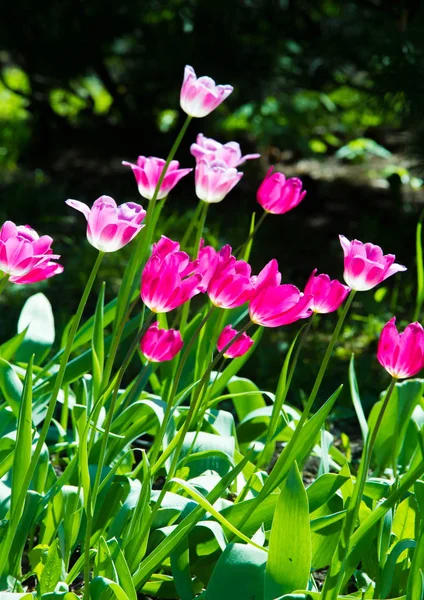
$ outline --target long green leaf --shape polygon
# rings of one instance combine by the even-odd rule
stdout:
[[[275,511],[269,542],[269,551],[265,579],[265,591],[264,600],[272,600],[277,596],[290,593],[307,587],[311,566],[311,537],[309,521],[309,512],[307,495],[296,462],[290,470],[282,488]]]

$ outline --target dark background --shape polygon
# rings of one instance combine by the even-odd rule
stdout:
[[[302,205],[287,215],[267,219],[255,242],[251,260],[256,271],[275,255],[279,260],[284,279],[302,287],[314,267],[335,277],[342,277],[342,256],[337,237],[339,233],[379,244],[409,267],[409,272],[389,280],[379,293],[360,294],[340,348],[325,390],[330,393],[340,379],[346,380],[347,361],[355,350],[367,403],[387,382],[374,357],[376,340],[383,323],[394,314],[411,321],[415,302],[415,227],[421,211],[424,135],[422,120],[424,91],[423,62],[424,46],[423,9],[420,1],[348,0],[163,0],[80,0],[18,0],[4,4],[0,24],[0,219],[30,224],[40,232],[52,235],[66,269],[64,275],[37,286],[9,287],[0,304],[1,338],[11,337],[23,301],[33,292],[43,290],[52,302],[59,331],[73,313],[95,253],[85,240],[83,219],[63,204],[68,196],[91,203],[102,194],[112,195],[119,203],[139,199],[131,172],[120,164],[123,159],[134,160],[138,154],[165,157],[185,117],[179,109],[179,93],[185,64],[191,64],[199,75],[207,74],[220,83],[232,83],[235,93],[208,118],[193,121],[177,156],[183,167],[194,166],[188,148],[199,132],[223,141],[238,140],[244,152],[261,151],[262,159],[244,165],[245,177],[223,203],[210,208],[206,236],[217,244],[229,242],[235,247],[245,238],[252,211],[257,210],[255,192],[270,163],[289,175],[301,176],[308,193]],[[297,326],[267,333],[262,349],[251,363],[248,373],[264,387],[273,389],[285,350]],[[192,175],[184,179],[170,196],[165,211],[168,235],[176,237],[185,230],[196,204]],[[335,319],[334,315],[322,320],[312,335],[296,377],[296,399],[309,388]],[[129,249],[107,259],[101,274],[107,281],[109,298],[116,293]]]

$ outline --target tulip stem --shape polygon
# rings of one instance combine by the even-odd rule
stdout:
[[[0,554],[0,578],[4,571],[11,546],[17,530],[24,506],[28,490],[47,436],[54,413],[58,396],[61,388],[72,347],[82,316],[85,307],[104,255],[103,251],[99,253],[88,279],[72,323],[67,339],[65,348],[62,356],[58,373],[56,377],[44,420],[42,428],[40,432],[36,446],[31,458],[30,464],[24,476],[19,496],[16,503],[13,513],[11,513],[8,527],[6,537],[3,541]]]
[[[200,242],[203,232],[208,210],[209,204],[204,202],[202,204],[200,215],[199,215],[197,231],[192,255],[193,259],[197,258],[199,252]],[[180,325],[180,331],[182,335],[186,327],[190,309],[190,299],[182,306]]]
[[[256,509],[267,496],[280,484],[279,477],[283,465],[291,458],[291,454],[304,425],[308,417],[313,404],[318,393],[330,359],[335,345],[352,302],[355,295],[355,291],[351,290],[332,335],[317,376],[313,388],[297,425],[290,440],[278,458],[265,484],[260,493],[255,499],[255,501],[248,514],[244,514],[237,526],[240,530]]]
[[[238,333],[217,355],[206,370],[203,376],[196,387],[196,394],[191,404],[186,418],[183,425],[176,435],[167,447],[160,458],[152,467],[150,472],[152,477],[164,463],[170,455],[174,452],[171,464],[164,483],[158,498],[155,503],[149,518],[146,522],[140,538],[142,541],[149,530],[164,498],[168,486],[170,482],[175,475],[178,465],[181,451],[185,438],[196,415],[199,405],[198,401],[204,386],[210,377],[210,373],[214,367],[219,361],[230,346],[245,333],[254,323],[248,322]]]
[[[181,243],[181,248],[184,249],[187,245],[189,241],[193,231],[199,218],[201,210],[202,210],[204,202],[199,201],[194,212],[189,224],[183,237]]]
[[[155,437],[151,452],[150,461],[153,465],[156,462],[164,435],[166,431],[180,381],[183,370],[192,348],[202,329],[216,308],[212,305],[196,329],[188,343],[180,359],[173,383],[169,396],[167,400],[167,405],[162,423],[159,431]]]
[[[118,301],[113,329],[114,333],[118,330],[120,322],[125,316],[129,302],[133,299],[138,283],[139,275],[145,258],[145,254],[151,242],[155,221],[155,208],[158,195],[169,166],[177,151],[186,132],[192,118],[191,116],[187,116],[179,133],[169,153],[161,174],[155,188],[153,196],[148,205],[146,217],[146,225],[143,232],[137,236],[136,242],[124,273],[118,297]]]
[[[263,223],[265,219],[269,213],[265,211],[264,211],[255,226],[253,230],[248,236],[244,243],[242,244],[235,250],[234,255],[236,255],[243,251],[249,243],[252,240]]]
[[[106,457],[108,440],[110,432],[119,390],[124,374],[128,367],[135,353],[137,347],[141,339],[154,317],[154,313],[150,313],[140,328],[131,345],[116,376],[111,402],[108,409],[105,423],[103,427],[103,432],[97,465],[96,474],[92,489],[86,502],[86,515],[87,519],[85,536],[84,553],[84,599],[90,600],[89,586],[90,580],[90,550],[93,520],[98,493],[101,480],[102,472]]]
[[[7,274],[5,274],[3,278],[0,281],[0,295],[1,295],[7,284],[9,280],[9,275]]]
[[[348,502],[347,511],[343,523],[342,529],[337,547],[334,554],[324,585],[322,592],[322,600],[336,600],[342,587],[346,570],[352,535],[356,522],[360,507],[374,447],[381,424],[387,407],[396,383],[398,379],[393,377],[386,393],[374,427],[371,435],[367,438],[361,460],[354,488],[353,493]],[[340,560],[340,556],[344,557]]]

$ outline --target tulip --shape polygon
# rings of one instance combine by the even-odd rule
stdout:
[[[350,288],[342,284],[337,280],[330,280],[329,276],[325,274],[316,275],[317,268],[312,273],[305,287],[304,294],[312,296],[310,308],[314,313],[323,314],[334,312],[339,308],[346,298],[350,291]]]
[[[28,284],[41,281],[63,272],[63,265],[53,262],[61,256],[53,254],[51,247],[53,239],[46,235],[41,237],[28,225],[17,226],[12,221],[6,221],[1,228],[0,233],[0,271],[7,276],[10,281],[16,284]]]
[[[403,379],[414,376],[421,370],[424,365],[424,331],[422,326],[417,322],[408,325],[405,329],[403,333],[399,333],[396,327],[396,319],[394,316],[384,327],[381,333],[379,340],[377,355],[378,360],[381,364],[391,376],[397,379]]]
[[[198,263],[197,272],[202,275],[202,280],[199,288],[201,292],[206,292],[210,281],[213,276],[220,261],[220,253],[215,250],[212,246],[204,246],[204,239],[201,240],[197,259]]]
[[[250,300],[254,289],[254,283],[251,277],[251,269],[249,264],[244,261],[238,261],[235,257],[231,255],[232,248],[227,245],[222,248],[219,254],[219,261],[214,274],[210,280],[207,291],[211,302],[217,307],[226,309],[238,307]]]
[[[122,162],[123,165],[131,167],[135,176],[139,192],[142,197],[150,200],[153,198],[155,190],[165,165],[165,160],[160,158],[139,156],[136,164],[125,161]],[[179,181],[183,177],[194,169],[189,168],[183,169],[179,169],[179,162],[173,159],[169,164],[164,178],[162,182],[157,195],[157,199],[161,199],[167,196]]]
[[[227,348],[223,355],[226,358],[235,358],[243,356],[251,347],[255,341],[244,332],[240,337]],[[219,337],[217,344],[218,351],[221,352],[239,333],[229,325],[224,328]]]
[[[180,95],[180,105],[183,111],[192,117],[202,118],[208,115],[232,93],[233,87],[229,85],[216,85],[214,80],[209,77],[205,76],[197,78],[193,67],[186,65],[184,73],[184,78]]]
[[[244,174],[232,167],[228,167],[224,161],[220,160],[215,160],[210,163],[203,159],[196,164],[195,175],[195,182],[196,194],[200,200],[209,203],[216,203],[221,202],[228,193],[232,190]]]
[[[87,238],[90,244],[101,252],[114,252],[122,248],[135,238],[135,237],[144,226],[141,224],[146,214],[142,206],[138,204],[130,202],[117,206],[116,202],[110,197],[105,195],[98,198],[93,204],[91,209],[85,204],[79,201],[70,199],[66,201],[68,205],[84,214],[87,221]]]
[[[195,157],[197,162],[204,158],[209,163],[217,160],[225,162],[228,167],[236,167],[248,160],[259,158],[261,154],[250,154],[242,156],[240,145],[236,142],[229,142],[224,145],[210,138],[205,137],[202,133],[197,135],[196,142],[191,145],[190,150],[191,154]]]
[[[298,320],[309,317],[311,314],[309,307],[312,297],[301,293],[295,285],[285,284],[269,287],[264,287],[255,293],[249,304],[249,313],[251,321],[256,324],[267,327],[276,327],[289,324]]]
[[[297,206],[302,201],[306,194],[306,191],[302,191],[302,183],[300,179],[296,178],[287,179],[283,174],[277,172],[273,173],[274,167],[271,167],[267,173],[257,192],[257,200],[266,212],[274,214],[284,214]]]
[[[155,313],[166,313],[181,305],[200,292],[200,287],[202,275],[197,272],[198,261],[191,262],[189,257],[186,253],[179,250],[179,244],[162,235],[159,242],[153,246],[153,251],[145,266],[142,274],[141,297],[146,306]]]
[[[174,329],[167,330],[159,329],[158,323],[156,322],[149,327],[141,340],[140,345],[141,351],[149,362],[162,362],[171,360],[179,353],[183,346],[183,341],[180,332]]]
[[[383,255],[382,249],[378,246],[368,243],[364,244],[357,240],[350,241],[342,235],[339,235],[340,242],[344,252],[344,279],[347,285],[352,289],[356,291],[366,291],[371,289],[395,273],[406,270],[405,266],[394,263],[395,255]]]

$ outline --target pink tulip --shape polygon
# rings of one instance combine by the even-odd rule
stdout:
[[[238,261],[235,257],[231,255],[232,248],[228,245],[223,247],[219,253],[219,261],[214,274],[211,278],[209,283],[207,292],[212,303],[217,307],[228,309],[240,306],[246,302],[251,298],[254,288],[254,283],[251,277],[251,269],[249,264],[244,261]]]
[[[155,190],[163,170],[166,161],[160,158],[139,156],[136,164],[125,161],[121,164],[131,167],[135,176],[139,192],[142,197],[150,200],[153,198]],[[179,161],[173,160],[169,165],[157,195],[157,199],[161,199],[167,196],[179,181],[183,177],[194,170],[190,168],[184,169],[179,169]]]
[[[144,226],[141,224],[146,214],[141,205],[131,202],[117,206],[116,202],[110,197],[105,195],[98,198],[93,204],[91,209],[85,204],[79,201],[70,199],[66,201],[68,205],[84,214],[87,221],[87,238],[90,244],[101,252],[114,252],[122,248],[135,238],[135,237]]]
[[[186,253],[179,250],[180,244],[162,236],[159,242],[154,244],[152,254],[145,266],[142,274],[141,297],[146,306],[155,313],[166,313],[181,305],[200,292],[200,287],[202,275],[197,272],[198,261],[191,262],[189,257]]]
[[[53,262],[61,256],[53,254],[51,247],[53,240],[48,236],[40,236],[29,226],[16,226],[12,221],[6,221],[1,228],[0,233],[0,271],[7,275],[10,281],[16,284],[28,284],[41,281],[63,272],[63,266]]]
[[[350,288],[342,284],[337,280],[330,280],[329,276],[325,274],[316,275],[317,268],[312,273],[305,287],[304,294],[313,296],[309,307],[314,313],[324,314],[334,312],[339,308],[346,298],[350,291]]]
[[[221,202],[224,198],[242,178],[243,174],[232,167],[228,167],[224,161],[220,160],[215,160],[209,163],[204,159],[202,159],[196,164],[195,175],[195,182],[196,194],[200,200],[209,203],[216,203]]]
[[[340,242],[344,252],[344,279],[347,285],[352,289],[356,291],[366,291],[371,289],[389,277],[397,272],[406,270],[405,266],[394,263],[395,255],[383,255],[382,249],[378,246],[368,243],[364,244],[357,240],[350,241],[342,235],[339,235]]]
[[[273,173],[274,167],[271,167],[267,173],[257,192],[257,200],[264,210],[273,214],[284,214],[297,206],[302,201],[306,194],[306,191],[302,191],[302,183],[300,179],[296,178],[287,179],[282,173],[277,172]]]
[[[180,332],[174,329],[166,330],[160,329],[157,322],[149,326],[140,343],[140,348],[145,357],[151,362],[162,362],[171,360],[179,353],[183,346],[183,341]]]
[[[285,284],[276,286],[264,287],[255,293],[249,304],[249,311],[250,319],[256,324],[268,327],[276,327],[289,324],[298,320],[309,317],[311,314],[309,307],[312,297],[301,293],[295,285]]]
[[[198,263],[197,272],[202,275],[202,280],[199,288],[201,292],[205,292],[207,289],[210,281],[213,276],[220,261],[220,253],[215,250],[212,246],[204,246],[204,241],[202,238],[200,245],[198,256]]]
[[[243,356],[251,347],[255,341],[244,332],[238,339],[227,348],[223,355],[226,358],[235,358]],[[219,337],[217,344],[218,351],[221,352],[236,336],[239,333],[229,325],[224,328]]]
[[[197,78],[193,67],[186,65],[184,73],[184,78],[181,90],[180,99],[180,105],[183,111],[192,117],[202,118],[208,115],[232,93],[233,87],[229,85],[216,85],[214,80],[209,77],[204,76]]]
[[[250,154],[242,156],[240,145],[236,142],[229,142],[224,145],[210,138],[205,137],[202,133],[197,135],[196,142],[191,145],[190,150],[191,154],[195,157],[197,162],[204,158],[209,163],[217,160],[225,162],[228,167],[236,167],[248,160],[259,158],[261,154]]]
[[[424,331],[422,326],[417,322],[408,325],[405,329],[403,333],[399,334],[395,324],[397,319],[394,316],[384,327],[381,333],[378,346],[377,357],[380,363],[392,377],[399,379],[412,377],[418,373],[424,365]]]

